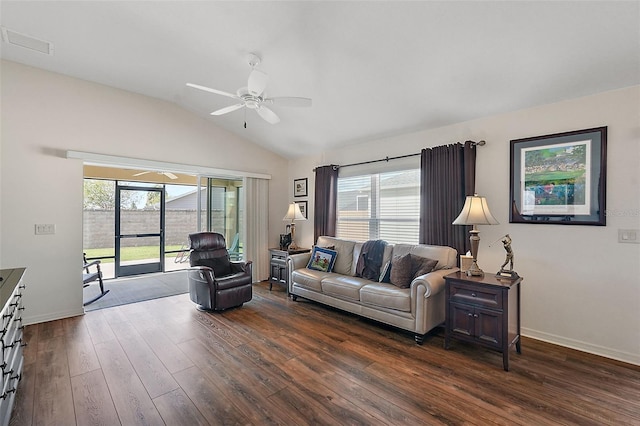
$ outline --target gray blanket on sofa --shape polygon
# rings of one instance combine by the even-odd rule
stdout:
[[[383,260],[385,249],[387,245],[387,242],[383,240],[369,240],[364,243],[357,261],[356,268],[356,276],[374,281],[378,281]]]

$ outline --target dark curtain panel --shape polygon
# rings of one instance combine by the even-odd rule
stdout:
[[[314,239],[314,244],[320,236],[336,236],[337,202],[337,193],[338,173],[339,167],[335,165],[328,165],[319,167],[315,169],[315,190]]]
[[[421,244],[443,245],[455,248],[459,254],[464,254],[470,249],[469,234],[470,226],[451,225],[459,214],[464,204],[466,195],[473,195],[475,190],[476,145],[469,141],[463,144],[459,143],[450,145],[424,149],[421,152],[421,178],[420,231],[419,240]]]

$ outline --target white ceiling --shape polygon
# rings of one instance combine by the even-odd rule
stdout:
[[[2,43],[2,58],[176,103],[243,137],[290,158],[338,146],[465,121],[471,119],[640,84],[640,2],[526,2],[522,1],[422,2],[343,2],[85,1],[1,1],[1,26],[54,44],[53,56]],[[313,98],[312,108],[271,107],[283,120],[277,125],[266,124],[253,110],[245,114],[242,109],[216,118],[207,113],[234,103],[233,99],[185,87],[185,82],[195,83],[234,93],[240,86],[245,86],[250,69],[245,57],[252,51],[263,57],[259,68],[268,74],[267,96],[297,96]]]

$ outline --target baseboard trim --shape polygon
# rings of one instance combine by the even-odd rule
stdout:
[[[84,315],[84,309],[82,308],[79,310],[75,309],[66,311],[62,311],[38,316],[28,317],[23,319],[23,325],[31,325],[45,322],[58,320],[75,316]]]
[[[522,327],[521,332],[523,336],[569,348],[623,362],[640,366],[640,355],[621,351],[613,350],[609,348],[573,339]]]

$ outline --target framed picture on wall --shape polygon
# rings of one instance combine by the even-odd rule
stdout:
[[[607,127],[595,128],[521,139],[511,141],[511,172],[510,193],[511,198],[510,223],[516,223],[596,225],[604,226],[606,222],[605,208],[606,198],[606,155]]]
[[[300,197],[307,196],[308,192],[307,188],[308,180],[307,178],[302,178],[298,179],[294,179],[294,197]]]
[[[308,202],[306,201],[296,201],[296,202],[299,206],[301,212],[306,219],[308,219],[308,211],[307,213],[308,206]]]

